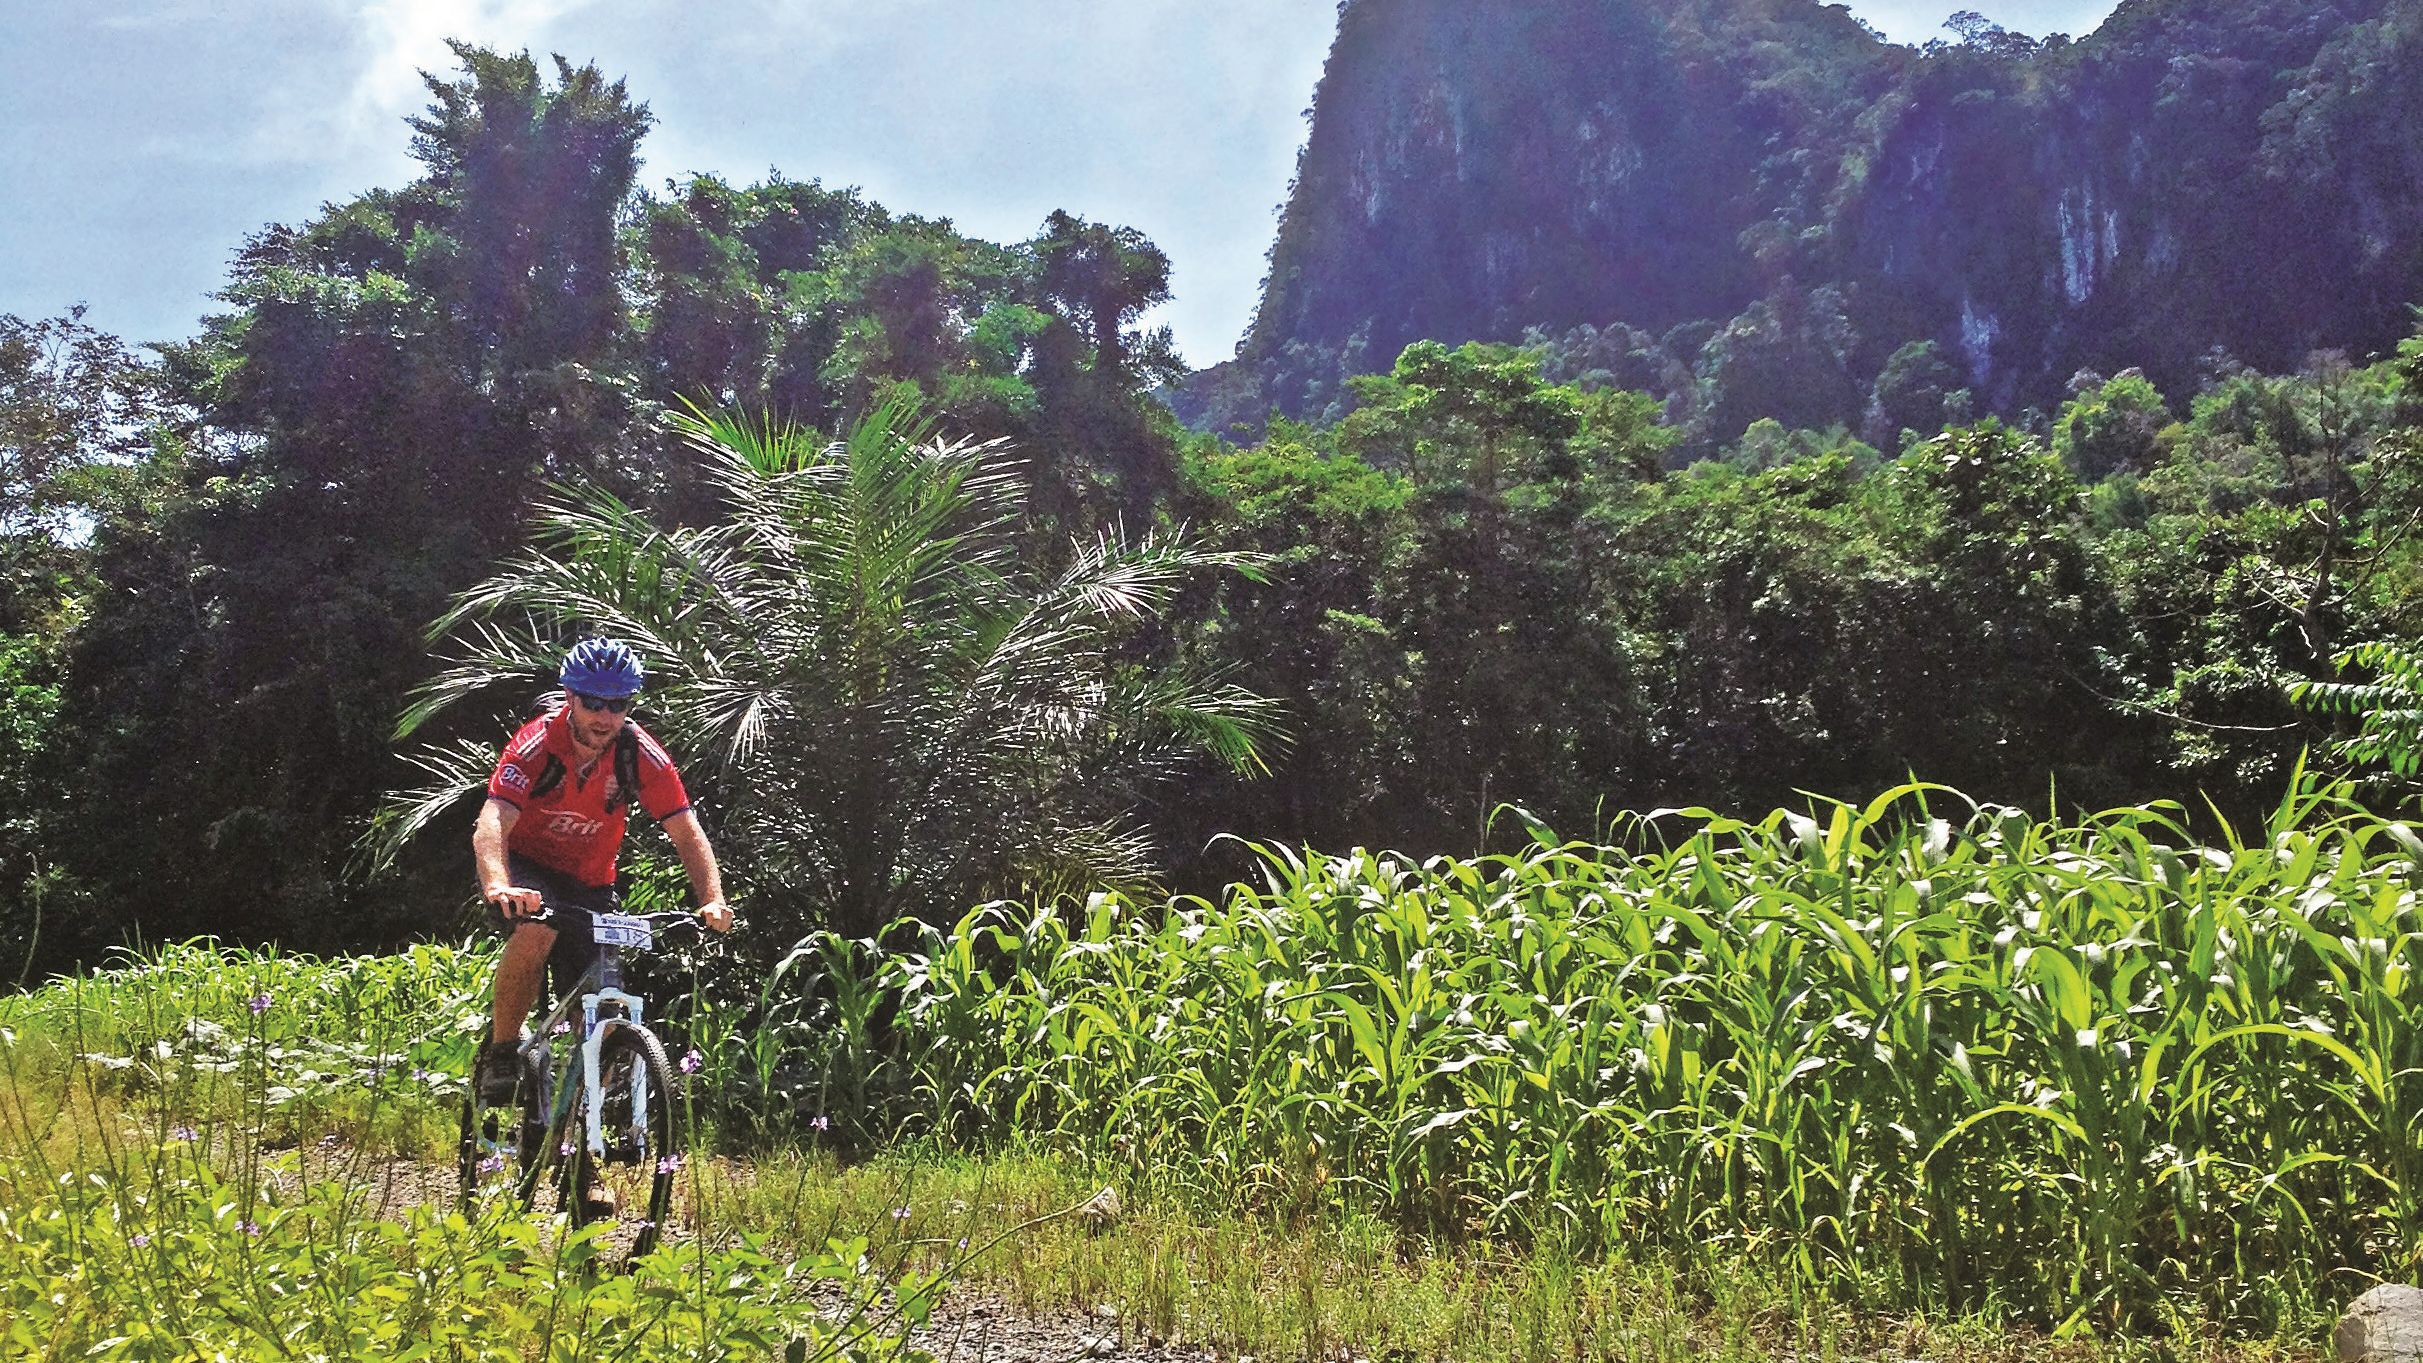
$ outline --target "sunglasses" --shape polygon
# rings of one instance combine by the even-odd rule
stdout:
[[[635,701],[635,697],[625,697],[609,698],[595,696],[575,691],[571,693],[583,708],[590,711],[600,711],[621,714],[629,710]]]

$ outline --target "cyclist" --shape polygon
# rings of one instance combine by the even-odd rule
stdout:
[[[473,850],[483,898],[498,911],[510,935],[495,979],[491,1028],[479,1051],[474,1080],[484,1101],[510,1102],[516,1079],[513,1053],[550,963],[559,982],[576,980],[595,958],[591,915],[617,910],[616,861],[632,802],[661,824],[681,857],[703,924],[720,934],[733,926],[714,854],[669,755],[628,713],[645,681],[643,667],[626,643],[603,637],[584,639],[571,649],[559,670],[563,696],[518,731],[503,749],[473,832]],[[553,911],[553,925],[531,921],[543,903]]]

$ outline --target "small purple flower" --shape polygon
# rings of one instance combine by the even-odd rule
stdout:
[[[273,995],[265,990],[248,1000],[247,1006],[256,1017],[266,1013],[271,1007],[273,1003]]]
[[[820,1114],[811,1119],[809,1123],[811,1129],[821,1132],[829,1130],[830,1126],[830,1117]]]
[[[667,1155],[657,1160],[656,1171],[659,1175],[668,1175],[678,1172],[682,1166],[682,1158],[678,1155]]]
[[[695,1073],[703,1066],[703,1059],[699,1051],[693,1048],[687,1051],[681,1059],[678,1066],[681,1072],[685,1074]]]
[[[572,1140],[566,1139],[559,1144],[559,1156],[568,1158],[573,1154],[574,1146]]]
[[[905,1205],[893,1209],[890,1215],[895,1221],[904,1221],[911,1216],[911,1208]]]
[[[501,1170],[505,1164],[505,1157],[500,1153],[490,1155],[480,1161],[477,1167],[478,1172],[482,1174],[493,1174]]]
[[[150,1243],[150,1237],[143,1233],[137,1233],[129,1237],[128,1243],[131,1248],[140,1249],[147,1247]]]
[[[199,1135],[194,1127],[184,1124],[173,1126],[169,1134],[172,1138],[179,1141],[190,1142],[197,1140]]]
[[[956,1242],[956,1247],[960,1250],[968,1249],[969,1241],[967,1237],[960,1237]]]
[[[248,1237],[257,1237],[261,1235],[263,1228],[258,1222],[247,1219],[238,1223],[238,1229]]]
[[[557,1036],[568,1034],[572,1029],[572,1023],[567,1019],[558,1021],[550,1030],[550,1035]]]

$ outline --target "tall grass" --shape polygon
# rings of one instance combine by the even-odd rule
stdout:
[[[1605,846],[1538,838],[1522,852],[1468,860],[1262,850],[1266,885],[1162,907],[1098,895],[1076,913],[987,905],[945,931],[902,925],[886,946],[813,938],[795,956],[786,996],[823,998],[788,1040],[805,1061],[798,1106],[863,1123],[874,1138],[918,1128],[966,1142],[1041,1136],[1200,1200],[1277,1208],[1364,1207],[1434,1235],[1498,1232],[1638,1255],[1764,1261],[1855,1300],[1914,1309],[2005,1309],[2058,1328],[2150,1325],[2185,1316],[2261,1331],[2417,1262],[2419,1218],[2418,836],[2325,788],[2305,785],[2261,828],[2198,846],[2174,809],[2134,808],[2052,823],[1913,783],[1861,807],[1836,803],[1747,823],[1692,809],[1635,819]]]

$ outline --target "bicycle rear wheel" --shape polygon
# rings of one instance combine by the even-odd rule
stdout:
[[[598,1246],[607,1260],[621,1263],[648,1253],[660,1241],[670,1209],[682,1146],[675,1077],[660,1040],[644,1027],[626,1023],[615,1027],[602,1042],[599,1067],[604,1147],[602,1158],[581,1151],[577,1183],[583,1191],[574,1199],[575,1215],[583,1222],[607,1222]],[[584,1120],[585,1093],[572,1106],[575,1127]],[[585,1135],[575,1130],[573,1140],[585,1144]]]

